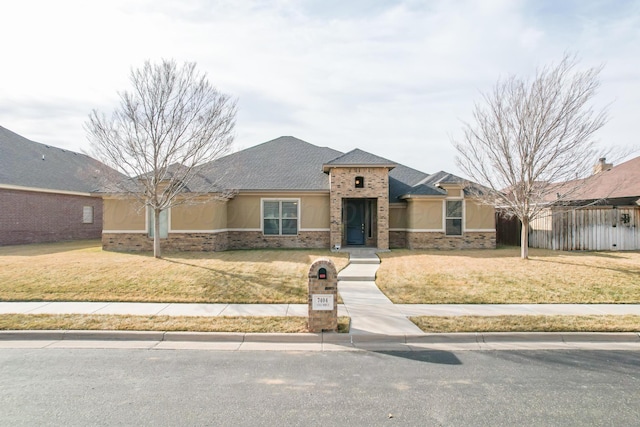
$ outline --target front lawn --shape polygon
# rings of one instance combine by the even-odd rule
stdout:
[[[327,250],[255,250],[216,252],[165,252],[165,259],[156,259],[150,254],[122,253],[102,251],[99,241],[61,243],[0,247],[0,301],[93,301],[235,303],[307,303],[308,281],[308,270],[313,261],[320,257],[328,257],[333,260],[338,271],[348,264],[348,254],[334,254]]]
[[[115,330],[138,331],[182,331],[217,332],[274,333],[307,333],[307,317],[239,317],[151,316],[63,314],[56,315],[44,314],[2,314],[0,318],[0,330]],[[344,333],[349,331],[349,317],[338,317],[338,332]]]
[[[640,303],[640,252],[566,252],[536,249],[530,249],[530,260],[519,259],[519,248],[507,247],[495,250],[433,251],[394,250],[380,255],[382,262],[377,274],[376,284],[395,303],[431,303],[435,304],[494,303],[500,304],[537,303]]]
[[[637,332],[640,328],[640,316],[632,315],[598,315],[582,316],[560,315],[549,316],[537,315],[523,315],[521,316],[420,316],[410,318],[422,331],[429,333],[484,332]]]

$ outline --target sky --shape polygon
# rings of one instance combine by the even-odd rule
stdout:
[[[608,108],[610,120],[596,135],[603,146],[638,146],[637,126],[640,102],[640,1],[560,0],[434,0],[412,1],[353,0],[286,0],[272,1],[218,0],[22,0],[2,3],[0,33],[0,125],[31,140],[79,152],[89,152],[89,144],[83,126],[93,108],[108,115],[118,106],[118,93],[130,89],[129,73],[147,60],[171,59],[194,62],[217,89],[237,99],[238,106],[234,150],[239,150],[286,135],[345,152],[359,148],[430,174],[442,170],[459,174],[452,141],[461,137],[463,121],[471,121],[474,104],[500,80],[512,75],[530,78],[540,66],[558,62],[565,52],[578,54],[582,69],[603,65],[600,90],[594,100],[596,108]]]

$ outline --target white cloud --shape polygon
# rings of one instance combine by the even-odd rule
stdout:
[[[602,131],[601,138],[624,142],[634,139],[634,113],[640,94],[639,60],[640,27],[638,6],[628,2],[613,12],[598,2],[478,1],[290,1],[264,2],[256,1],[114,0],[105,2],[24,0],[4,7],[0,39],[10,41],[2,53],[10,67],[0,67],[0,124],[31,139],[79,150],[86,144],[82,124],[92,107],[108,111],[117,103],[117,91],[128,89],[128,72],[146,59],[172,58],[197,62],[218,88],[239,98],[237,144],[243,148],[286,134],[345,151],[357,147],[429,172],[443,169],[456,172],[449,138],[460,130],[460,119],[470,119],[473,103],[501,77],[514,73],[530,75],[537,65],[556,60],[567,50],[578,51],[586,67],[605,62],[602,93],[597,101],[603,105],[613,100],[611,123]]]

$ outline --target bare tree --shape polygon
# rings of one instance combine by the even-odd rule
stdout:
[[[476,103],[473,113],[473,123],[463,123],[464,134],[461,140],[453,142],[457,152],[456,162],[469,178],[486,187],[478,196],[485,202],[498,207],[509,216],[516,216],[522,222],[521,243],[521,258],[528,259],[528,235],[530,222],[540,216],[543,211],[551,205],[567,201],[589,181],[577,179],[588,175],[594,162],[599,156],[593,134],[607,122],[605,109],[596,111],[590,103],[600,85],[599,76],[602,66],[581,71],[576,69],[577,61],[575,56],[565,55],[559,63],[538,70],[533,80],[527,80],[514,76],[498,81],[491,93],[483,94],[483,104]]]
[[[195,194],[189,191],[188,184],[199,178],[198,171],[201,166],[227,153],[232,145],[236,111],[236,101],[212,87],[205,74],[197,72],[195,63],[186,63],[179,67],[174,60],[163,60],[156,65],[148,61],[139,69],[132,69],[130,77],[132,90],[119,93],[120,102],[109,118],[93,109],[85,126],[94,156],[133,179],[111,183],[116,192],[135,197],[153,212],[154,257],[161,258],[160,235],[160,216],[162,211],[171,207],[194,200]]]

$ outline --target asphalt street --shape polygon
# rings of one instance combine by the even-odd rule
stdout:
[[[640,351],[586,351],[582,350],[524,351],[303,352],[163,350],[87,349],[1,349],[0,354],[0,424],[4,426],[61,425],[69,426],[120,425],[321,426],[397,426],[602,425],[640,425]]]

